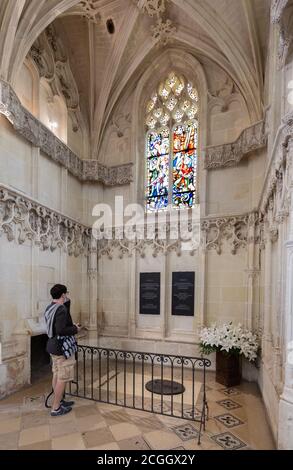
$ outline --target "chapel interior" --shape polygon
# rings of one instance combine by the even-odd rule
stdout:
[[[293,9],[292,0],[0,0],[0,449],[138,449],[293,449]],[[145,387],[137,372],[145,366],[146,378],[154,378],[154,369],[138,355],[139,367],[122,351],[179,357],[200,358],[200,332],[204,326],[230,324],[242,326],[259,337],[258,358],[253,364],[243,358],[241,385],[229,388],[215,381],[216,355],[212,353],[204,384],[210,418],[199,432],[199,422],[186,421],[169,415],[170,407],[181,408],[181,395],[152,401],[152,393],[145,391],[152,408],[139,411],[124,396]],[[95,376],[90,362],[83,368],[92,384],[90,400],[77,396],[74,411],[56,423],[44,406],[44,398],[50,390],[50,362],[46,352],[45,308],[50,301],[50,288],[57,283],[65,284],[70,292],[72,318],[84,327],[78,338],[79,344],[103,350],[82,350],[87,361],[101,361],[105,368]],[[185,396],[203,400],[203,383],[196,369],[186,368]],[[180,362],[169,374],[183,384],[183,366]],[[92,400],[102,383],[107,400]],[[182,306],[178,300],[188,287],[189,305]],[[160,379],[163,363],[155,372]],[[113,395],[115,404],[104,403]],[[156,297],[152,305],[148,295]]]

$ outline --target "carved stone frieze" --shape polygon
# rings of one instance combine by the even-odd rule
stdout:
[[[199,224],[188,224],[180,229],[177,225],[166,223],[161,225],[153,224],[137,226],[109,228],[102,233],[97,234],[98,242],[98,253],[99,257],[106,256],[111,260],[116,256],[119,258],[130,257],[136,254],[143,258],[151,253],[154,258],[161,254],[166,255],[174,251],[179,257],[185,250],[192,256],[197,252],[200,242],[200,231]]]
[[[189,221],[183,224],[179,222],[171,222],[144,225],[109,228],[101,232],[93,231],[93,229],[48,208],[28,197],[3,185],[0,185],[0,236],[4,233],[9,241],[15,240],[20,245],[29,239],[43,250],[54,250],[59,247],[70,255],[78,256],[82,254],[101,257],[106,256],[110,259],[115,258],[132,257],[134,253],[143,258],[151,253],[155,257],[173,252],[180,256],[185,252],[192,256],[196,254],[201,246],[205,250],[216,250],[217,254],[221,254],[224,241],[230,245],[232,254],[236,253],[238,249],[247,247],[249,241],[249,228],[253,226],[255,230],[254,243],[260,243],[262,222],[261,215],[257,212],[234,216],[216,217],[208,217],[196,222]],[[89,278],[94,278],[97,269],[90,266],[88,272]],[[275,236],[272,229],[270,236]]]
[[[10,85],[0,80],[0,113],[6,116],[12,124],[15,130],[28,141],[54,160],[66,168],[72,174],[82,181],[97,181],[107,186],[111,186],[129,184],[132,180],[132,164],[124,164],[120,166],[109,167],[102,165],[96,160],[82,160],[63,143],[58,137],[21,105],[19,100]]]
[[[121,258],[125,257],[131,257],[134,253],[143,258],[151,252],[154,258],[160,254],[166,255],[174,251],[179,257],[185,252],[192,256],[197,253],[200,247],[205,250],[214,250],[219,254],[221,254],[224,242],[230,245],[231,254],[235,254],[241,248],[246,249],[249,243],[261,243],[261,235],[262,219],[258,211],[246,214],[234,216],[216,217],[207,217],[202,219],[200,223],[190,224],[183,230],[167,222],[165,227],[156,225],[145,227],[128,227],[129,234],[123,227],[112,229],[108,229],[99,237],[98,244],[98,253],[99,257],[106,256],[110,259],[117,257]],[[249,228],[254,226],[254,235],[251,240]],[[166,233],[166,237],[162,237],[162,233]],[[134,236],[129,236],[131,232]]]
[[[259,212],[253,212],[253,213],[235,216],[215,217],[208,217],[202,220],[201,224],[202,240],[203,248],[207,250],[215,249],[218,254],[221,254],[224,241],[228,243],[231,247],[231,253],[235,255],[239,248],[246,248],[251,241],[249,238],[249,228],[252,224],[258,227],[260,220]],[[259,236],[254,236],[253,243],[259,243]]]
[[[216,168],[227,167],[236,165],[241,161],[243,157],[251,152],[265,147],[267,143],[267,136],[265,130],[265,121],[261,121],[243,130],[239,137],[235,142],[221,145],[207,147],[205,155],[205,169],[211,170]]]
[[[0,236],[4,233],[9,241],[17,241],[20,245],[29,239],[43,250],[49,250],[54,251],[57,247],[61,248],[70,255],[79,256],[82,254],[88,254],[90,245],[91,229],[78,222],[50,209],[23,195],[0,184]]]

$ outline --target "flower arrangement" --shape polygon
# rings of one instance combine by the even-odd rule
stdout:
[[[202,354],[209,354],[215,351],[220,351],[225,352],[229,355],[242,355],[250,361],[255,361],[257,357],[257,353],[259,346],[257,336],[251,332],[244,329],[240,324],[233,326],[231,322],[228,324],[224,324],[219,327],[214,324],[213,326],[203,328],[200,334],[200,339],[201,341],[200,346]]]

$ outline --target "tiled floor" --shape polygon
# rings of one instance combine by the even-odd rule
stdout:
[[[210,415],[200,446],[197,445],[197,435],[199,423],[113,406],[76,398],[73,411],[65,416],[52,418],[44,405],[44,398],[50,389],[49,380],[44,380],[5,399],[0,402],[0,450],[9,449],[62,449],[139,450],[156,449],[160,450],[177,449],[199,450],[204,449],[274,449],[274,444],[262,402],[256,385],[245,382],[235,389],[225,390],[223,386],[215,382],[214,373],[208,373],[207,395]]]

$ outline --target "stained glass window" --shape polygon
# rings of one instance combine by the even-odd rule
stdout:
[[[170,205],[175,208],[192,208],[196,202],[197,186],[197,170],[198,124],[197,118],[198,108],[198,94],[196,88],[182,76],[171,72],[165,81],[161,82],[156,91],[148,102],[146,107],[147,143],[146,147],[147,169],[146,202],[147,210],[152,211],[165,209]]]
[[[193,207],[195,200],[196,178],[197,139],[197,128],[195,123],[187,123],[189,124],[179,125],[174,128],[173,137],[173,177],[172,200],[173,206],[180,208],[185,207]]]

